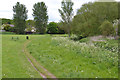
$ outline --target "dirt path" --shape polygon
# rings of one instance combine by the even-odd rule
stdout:
[[[46,78],[50,77],[48,78],[53,78],[55,80],[59,80],[57,79],[56,78],[56,77],[46,69],[37,62],[35,58],[31,55],[30,54],[27,50],[26,46],[27,48],[27,45],[32,41],[28,40],[30,41],[27,41],[24,43],[23,50],[26,56],[26,57],[30,63],[34,68],[40,75],[41,76],[46,80],[49,80]],[[37,68],[39,67],[41,70],[41,71]]]

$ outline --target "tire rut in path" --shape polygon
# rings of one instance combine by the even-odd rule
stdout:
[[[27,59],[34,68],[40,74],[40,76],[42,76],[45,80],[48,80],[46,75],[48,75],[50,78],[53,78],[54,80],[59,80],[51,73],[49,71],[39,64],[33,56],[30,55],[30,53],[27,51],[27,49],[26,49],[27,45],[31,42],[30,40],[24,43],[24,47],[23,47],[23,50],[25,54]],[[34,62],[39,65],[40,68],[43,70],[46,74],[41,73],[35,66],[33,62]],[[31,59],[29,57],[31,57],[33,61],[32,63]],[[28,57],[28,56],[30,56]]]

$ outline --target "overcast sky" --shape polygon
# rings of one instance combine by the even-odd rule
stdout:
[[[60,13],[59,15],[58,9],[62,8],[61,7],[61,1],[63,0],[1,0],[0,5],[0,18],[5,18],[12,19],[13,17],[13,10],[12,12],[13,6],[17,3],[15,2],[20,2],[20,3],[25,5],[27,7],[28,11],[28,19],[33,19],[32,12],[33,14],[32,8],[33,10],[33,5],[38,2],[42,2],[41,1],[45,2],[45,3],[48,8],[48,12],[49,20],[48,19],[49,22],[53,21],[57,22],[60,21],[61,17],[60,19]],[[74,3],[74,7],[73,5],[74,10],[74,14],[76,14],[77,9],[79,9],[82,5],[82,4],[95,1],[96,0],[72,0]],[[120,1],[120,0],[116,0],[116,1]]]

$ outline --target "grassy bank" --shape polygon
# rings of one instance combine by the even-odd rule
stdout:
[[[83,41],[82,40],[82,44],[80,41],[75,41],[77,42],[67,39],[69,38],[63,37],[46,36],[36,37],[34,35],[34,39],[28,46],[29,53],[34,57],[35,57],[38,62],[56,76],[62,78],[66,77],[71,78],[69,77],[76,78],[111,78],[118,77],[118,66],[117,60],[118,62],[118,56],[117,51],[111,52],[113,51],[103,48],[102,49],[99,45],[95,45],[95,43],[100,44],[101,42],[100,43],[94,42],[93,44]],[[106,43],[109,43],[111,41],[112,43],[115,43],[115,47],[117,46],[117,42],[113,40],[106,41]],[[101,44],[104,46],[105,46],[105,44]]]

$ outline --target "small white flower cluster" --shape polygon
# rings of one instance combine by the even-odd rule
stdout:
[[[59,46],[62,46],[69,49],[75,50],[79,53],[83,54],[83,56],[90,57],[96,57],[94,58],[98,59],[99,62],[104,61],[110,61],[110,63],[112,59],[113,62],[111,63],[115,64],[116,64],[116,63],[118,60],[118,54],[117,54],[106,49],[103,49],[94,45],[93,43],[80,43],[79,41],[75,41],[68,39],[70,38],[64,37],[53,37],[52,39],[53,41],[57,41],[59,44]],[[114,48],[111,50],[113,51],[116,49]],[[103,47],[104,47],[104,45],[100,45]],[[107,42],[106,45],[108,45]]]
[[[85,43],[81,43],[78,41],[73,41],[68,39],[70,38],[64,37],[53,37],[52,40],[56,40],[60,43],[64,44],[66,46],[70,45],[73,46],[81,46],[79,47],[84,46],[85,46],[85,47],[89,45]],[[92,44],[91,46],[93,46]]]
[[[90,50],[95,51],[96,48],[98,48],[93,45],[95,44],[90,43],[92,44],[84,43],[80,43],[79,41],[75,41],[68,39],[70,38],[64,37],[53,37],[52,39],[53,41],[57,41],[58,42],[60,46],[65,46],[63,47],[67,48],[79,51],[79,52],[82,51],[82,52],[87,51],[92,51]]]

